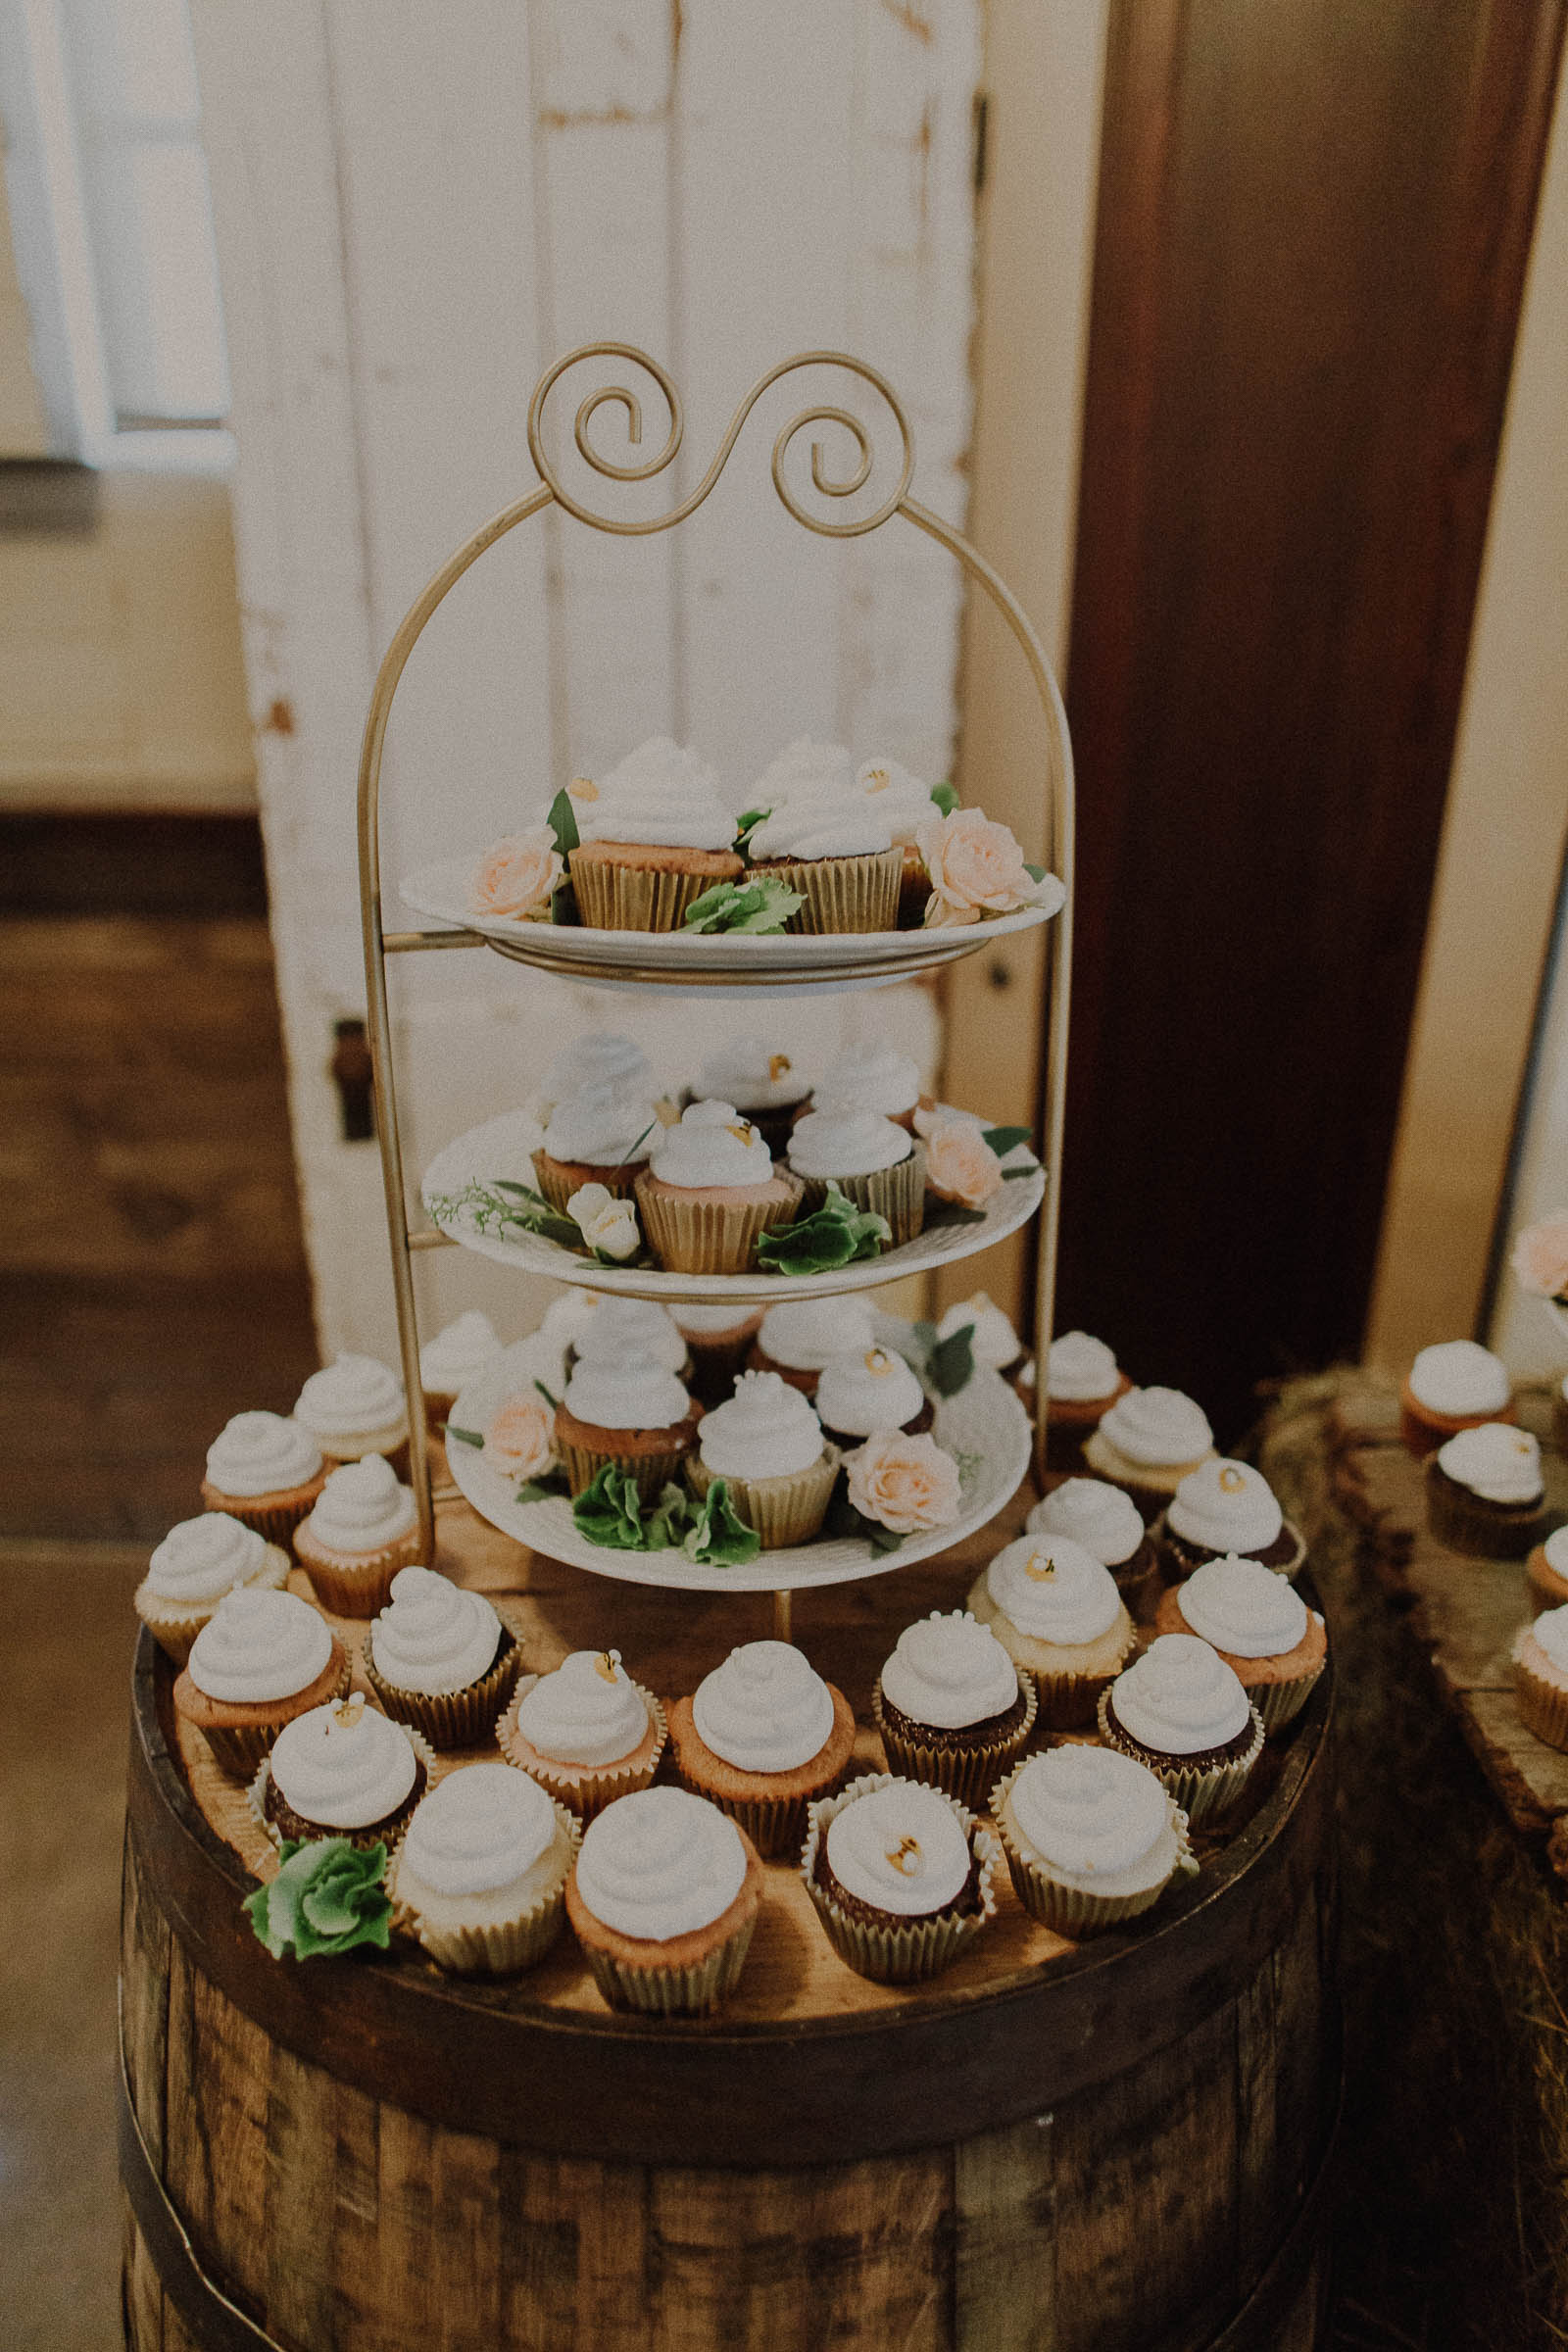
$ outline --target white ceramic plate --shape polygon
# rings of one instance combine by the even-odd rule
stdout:
[[[933,1436],[960,1460],[963,1511],[953,1526],[908,1539],[894,1552],[875,1552],[864,1540],[843,1538],[764,1552],[744,1567],[700,1566],[675,1551],[631,1553],[593,1545],[577,1531],[564,1495],[521,1505],[514,1500],[515,1482],[501,1476],[474,1447],[454,1441],[446,1449],[453,1477],[463,1494],[485,1521],[537,1552],[618,1581],[688,1591],[768,1592],[859,1581],[938,1553],[981,1528],[1006,1505],[1029,1467],[1032,1435],[1024,1407],[997,1373],[980,1366],[957,1397],[937,1403]],[[451,1418],[458,1427],[481,1433],[505,1397],[539,1377],[559,1395],[561,1351],[537,1333],[504,1350],[459,1396]],[[882,1345],[907,1347],[911,1327],[899,1319],[878,1315],[875,1328]]]
[[[887,1250],[874,1258],[816,1275],[690,1275],[656,1268],[604,1265],[538,1235],[486,1229],[482,1205],[463,1198],[470,1185],[492,1186],[497,1178],[536,1186],[531,1154],[542,1140],[541,1126],[528,1111],[513,1111],[466,1132],[445,1148],[426,1169],[421,1189],[425,1208],[437,1226],[464,1247],[525,1272],[588,1288],[655,1299],[776,1301],[876,1288],[901,1277],[952,1263],[987,1249],[1029,1221],[1044,1198],[1045,1174],[1029,1148],[1021,1145],[1004,1156],[1004,1167],[1025,1171],[1005,1182],[977,1222],[932,1225],[908,1243]]]
[[[793,988],[858,989],[885,985],[961,958],[996,940],[1042,925],[1057,912],[1066,895],[1057,879],[1048,904],[961,928],[814,936],[751,936],[628,932],[477,916],[468,909],[467,884],[473,858],[435,863],[399,882],[400,897],[418,913],[477,934],[503,953],[536,966],[612,988],[656,985],[692,992],[715,985],[759,987],[770,992]]]

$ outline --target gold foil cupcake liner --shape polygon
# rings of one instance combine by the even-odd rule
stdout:
[[[495,1727],[496,1740],[506,1761],[533,1778],[551,1797],[574,1814],[584,1825],[617,1798],[643,1789],[653,1785],[667,1742],[667,1723],[662,1700],[640,1684],[632,1685],[645,1703],[656,1733],[652,1753],[636,1763],[622,1762],[597,1767],[552,1769],[551,1761],[530,1748],[525,1755],[518,1746],[517,1714],[523,1699],[541,1678],[537,1673],[520,1676],[511,1698]]]
[[[842,1459],[837,1447],[826,1444],[819,1461],[799,1473],[754,1481],[725,1477],[730,1500],[740,1517],[757,1532],[764,1551],[808,1544],[819,1534]],[[706,1495],[715,1477],[694,1451],[684,1464],[688,1480],[698,1496]]]
[[[773,1174],[791,1186],[791,1199],[713,1201],[657,1186],[657,1180],[637,1181],[635,1199],[648,1244],[665,1269],[695,1274],[747,1272],[753,1268],[758,1243],[765,1232],[794,1222],[799,1214],[803,1183],[789,1171],[775,1167]]]
[[[1188,1817],[1167,1791],[1168,1816],[1176,1838],[1171,1870],[1153,1886],[1115,1896],[1071,1886],[1051,1876],[1049,1865],[1022,1848],[1021,1834],[1009,1827],[1004,1806],[1023,1764],[1018,1764],[992,1791],[990,1810],[1017,1896],[1028,1914],[1060,1936],[1075,1941],[1123,1924],[1152,1908],[1178,1875],[1195,1875],[1200,1867],[1190,1845]]]
[[[517,1973],[538,1963],[557,1940],[565,1915],[565,1886],[580,1844],[582,1825],[559,1800],[551,1799],[557,1820],[568,1842],[561,1875],[522,1913],[509,1918],[460,1924],[432,1919],[420,1912],[416,1899],[406,1900],[400,1892],[402,1846],[388,1868],[394,1927],[414,1936],[433,1962],[454,1974],[503,1976]]]
[[[323,1463],[323,1469],[303,1487],[259,1497],[239,1497],[227,1495],[205,1479],[201,1482],[200,1496],[204,1510],[222,1512],[264,1536],[269,1543],[287,1549],[299,1525],[312,1511],[322,1491],[330,1464]]]
[[[927,1158],[923,1146],[917,1145],[906,1158],[892,1166],[858,1175],[831,1178],[857,1209],[878,1213],[887,1219],[892,1231],[892,1246],[899,1246],[916,1237],[923,1230]],[[822,1205],[827,1196],[827,1179],[806,1177],[800,1215],[807,1216]]]
[[[420,1563],[421,1540],[416,1524],[396,1541],[361,1556],[327,1555],[307,1536],[295,1538],[295,1555],[309,1579],[318,1604],[337,1616],[370,1620],[388,1603],[392,1581],[402,1568]]]
[[[803,896],[805,904],[785,926],[790,932],[814,935],[892,931],[897,928],[904,864],[903,849],[895,847],[883,852],[810,859],[781,858],[758,860],[755,871],[772,875]]]
[[[1264,1745],[1264,1727],[1257,1707],[1250,1702],[1249,1710],[1254,1736],[1244,1755],[1224,1763],[1200,1767],[1183,1763],[1177,1756],[1168,1761],[1127,1744],[1110,1726],[1108,1715],[1109,1689],[1100,1698],[1097,1719],[1102,1740],[1108,1745],[1130,1755],[1155,1773],[1194,1829],[1228,1810],[1238,1800]]]
[[[919,1918],[901,1920],[889,1913],[869,1923],[851,1916],[816,1880],[815,1866],[832,1821],[840,1810],[859,1797],[897,1783],[900,1775],[872,1774],[859,1777],[837,1795],[813,1801],[808,1808],[808,1828],[801,1868],[805,1886],[832,1945],[849,1967],[875,1983],[906,1984],[927,1980],[951,1965],[996,1914],[996,1877],[1003,1861],[1003,1851],[992,1833],[961,1801],[940,1790],[959,1821],[978,1864],[980,1909],[970,1914],[951,1910]]]
[[[184,1602],[153,1592],[145,1578],[132,1596],[138,1617],[177,1669],[187,1664],[189,1652],[197,1634],[215,1615],[220,1601],[204,1602],[194,1609]],[[292,1563],[284,1545],[269,1544],[261,1565],[249,1576],[238,1580],[230,1589],[236,1591],[248,1587],[272,1590],[284,1590]]]
[[[438,1751],[480,1745],[489,1740],[499,1711],[508,1702],[520,1667],[520,1651],[510,1631],[493,1664],[481,1678],[462,1690],[448,1693],[416,1693],[387,1683],[374,1666],[372,1654],[373,1629],[369,1627],[362,1653],[362,1663],[367,1679],[387,1716],[421,1733]]]
[[[265,1802],[270,1776],[270,1757],[264,1756],[246,1789],[246,1805],[256,1826],[279,1851],[284,1840],[283,1832],[266,1813]],[[358,1830],[313,1825],[313,1838],[342,1838],[364,1851],[379,1841],[387,1846],[389,1861],[399,1848],[407,1826],[406,1822],[389,1836],[384,1829],[373,1825]],[[417,1759],[425,1765],[426,1781],[421,1795],[428,1792],[437,1759],[434,1751],[423,1736],[407,1723],[396,1726],[408,1740]]]
[[[714,2008],[738,1982],[755,1929],[758,1912],[754,1907],[729,1936],[699,1961],[679,1967],[634,1965],[592,1944],[584,1943],[582,1949],[600,1993],[612,2008],[662,2016],[703,2014]]]
[[[249,1781],[266,1758],[275,1740],[292,1716],[284,1714],[270,1723],[199,1729],[220,1768],[235,1781]],[[345,1647],[337,1683],[317,1704],[329,1704],[348,1695],[354,1664]]]
[[[956,1749],[905,1737],[887,1721],[880,1674],[872,1690],[873,1717],[893,1773],[941,1789],[978,1814],[999,1777],[1021,1758],[1035,1732],[1039,1700],[1033,1680],[1026,1671],[1019,1673],[1018,1682],[1026,1702],[1024,1720],[1019,1728],[1004,1740]]]
[[[610,1447],[592,1449],[561,1438],[558,1428],[558,1449],[561,1463],[566,1474],[570,1493],[574,1498],[584,1493],[607,1462],[635,1479],[640,1498],[646,1503],[656,1503],[665,1484],[678,1481],[690,1447],[685,1444],[652,1452],[620,1453]]]
[[[568,1201],[580,1187],[589,1182],[599,1183],[616,1199],[632,1199],[636,1177],[645,1163],[641,1161],[610,1167],[595,1167],[591,1176],[583,1174],[581,1165],[572,1166],[554,1160],[547,1151],[540,1149],[533,1152],[532,1160],[538,1190],[563,1217],[568,1214]]]
[[[1516,1701],[1521,1719],[1535,1737],[1554,1749],[1568,1750],[1568,1690],[1561,1690],[1531,1669],[1519,1654],[1533,1626],[1527,1625],[1516,1635],[1512,1652]]]
[[[567,860],[579,915],[586,927],[650,932],[671,932],[681,927],[687,910],[697,898],[714,886],[715,876],[649,867],[636,867],[606,859],[583,859],[572,852]]]

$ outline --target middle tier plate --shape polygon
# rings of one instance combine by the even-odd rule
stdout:
[[[531,1112],[517,1109],[469,1130],[445,1147],[426,1170],[421,1189],[424,1205],[436,1226],[461,1246],[524,1272],[597,1290],[661,1300],[769,1302],[865,1290],[963,1259],[993,1246],[1027,1223],[1044,1200],[1045,1171],[1028,1147],[1020,1145],[1002,1156],[1006,1180],[974,1221],[933,1223],[912,1240],[865,1260],[818,1274],[684,1274],[654,1267],[606,1264],[534,1233],[506,1233],[481,1195],[499,1179],[534,1185],[532,1153],[542,1141],[542,1130]]]

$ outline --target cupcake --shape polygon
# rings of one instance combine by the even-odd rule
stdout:
[[[811,1804],[802,1869],[806,1887],[833,1946],[851,1969],[873,1981],[904,1984],[929,1979],[956,1960],[995,1914],[995,1883],[1002,1857],[995,1838],[961,1801],[922,1783],[875,1773],[856,1780],[840,1794]]]
[[[770,806],[771,813],[750,834],[749,857],[753,870],[775,875],[806,902],[787,928],[815,935],[890,931],[897,928],[904,858],[877,807],[841,780],[835,756],[815,777],[803,773],[788,782],[782,799],[769,794],[766,776],[759,783],[757,806]]]
[[[611,1085],[625,1093],[654,1100],[660,1090],[651,1063],[642,1049],[624,1036],[591,1030],[557,1052],[531,1103],[535,1114],[543,1124],[557,1104],[592,1086]]]
[[[223,1596],[252,1584],[281,1591],[286,1584],[291,1565],[287,1551],[227,1513],[212,1512],[176,1524],[152,1552],[147,1574],[132,1595],[135,1611],[175,1666],[184,1666],[197,1632],[211,1620]]]
[[[1123,1488],[1138,1505],[1147,1522],[1154,1520],[1170,1501],[1182,1480],[1214,1452],[1211,1428],[1198,1403],[1182,1393],[1165,1387],[1128,1388],[1108,1408],[1082,1444],[1083,1465],[1094,1475]]]
[[[344,1616],[368,1618],[386,1604],[396,1573],[419,1560],[421,1540],[412,1489],[399,1483],[389,1461],[374,1453],[332,1470],[313,1510],[294,1533],[294,1551],[322,1606]]]
[[[643,1500],[656,1501],[665,1484],[679,1477],[682,1463],[694,1445],[703,1408],[690,1397],[680,1380],[641,1349],[606,1361],[578,1356],[555,1416],[555,1441],[573,1497],[583,1493],[607,1462],[635,1477]]]
[[[401,1473],[407,1469],[408,1421],[402,1383],[378,1360],[363,1354],[339,1353],[332,1363],[309,1377],[294,1407],[295,1416],[318,1442],[328,1469],[374,1453],[387,1457]]]
[[[636,1353],[649,1355],[662,1368],[682,1377],[689,1367],[688,1348],[670,1313],[654,1301],[606,1296],[591,1314],[584,1316],[565,1352],[565,1368],[569,1371],[576,1361],[609,1362]]]
[[[1423,1459],[1459,1431],[1489,1422],[1511,1422],[1515,1417],[1511,1380],[1501,1359],[1475,1341],[1461,1340],[1425,1347],[1415,1357],[1400,1393],[1400,1435],[1409,1452]]]
[[[961,1330],[968,1329],[974,1363],[996,1371],[1027,1401],[1032,1401],[1034,1376],[1032,1360],[1007,1314],[982,1291],[950,1306],[936,1325],[938,1343],[954,1338]]]
[[[1215,1456],[1189,1473],[1181,1482],[1165,1513],[1152,1532],[1163,1575],[1175,1583],[1208,1560],[1231,1555],[1244,1555],[1290,1579],[1304,1563],[1306,1547],[1303,1536],[1285,1516],[1265,1478],[1249,1464]]]
[[[815,1397],[816,1413],[828,1438],[844,1448],[852,1448],[874,1433],[901,1431],[915,1435],[931,1429],[935,1411],[913,1370],[897,1351],[875,1346],[831,1356],[819,1374]]]
[[[735,820],[718,797],[713,772],[693,753],[661,736],[643,743],[597,783],[579,778],[568,788],[580,844],[568,854],[568,868],[582,923],[597,928],[661,932],[678,930],[693,900],[720,883],[738,880],[745,868],[734,848]]]
[[[615,1198],[631,1198],[637,1174],[648,1161],[652,1138],[661,1126],[652,1100],[610,1084],[598,1084],[557,1102],[548,1118],[542,1146],[531,1154],[539,1190],[559,1213],[566,1215],[569,1199],[584,1186],[600,1183]]]
[[[1032,1678],[1019,1676],[1011,1657],[991,1630],[965,1611],[935,1612],[904,1629],[873,1689],[873,1716],[893,1772],[940,1788],[973,1807],[982,1804],[993,1784],[1024,1752],[1034,1729],[1038,1701]]]
[[[351,1674],[350,1654],[316,1608],[296,1594],[253,1584],[236,1590],[220,1602],[211,1620],[195,1636],[186,1665],[175,1682],[172,1695],[176,1715],[203,1735],[218,1764],[234,1779],[249,1779],[286,1723],[348,1691]]]
[[[1480,1558],[1512,1559],[1523,1557],[1544,1539],[1545,1525],[1544,1487],[1539,1442],[1534,1435],[1504,1422],[1490,1422],[1462,1431],[1446,1442],[1426,1463],[1428,1521],[1432,1533],[1450,1549]]]
[[[1526,1562],[1526,1575],[1535,1613],[1568,1604],[1568,1526],[1556,1530],[1530,1552]]]
[[[1194,1827],[1230,1809],[1238,1799],[1265,1742],[1262,1720],[1236,1674],[1207,1642],[1192,1634],[1165,1633],[1101,1695],[1097,1714],[1102,1740],[1145,1764],[1157,1775]]]
[[[1093,1723],[1098,1698],[1126,1664],[1137,1640],[1132,1620],[1109,1570],[1069,1538],[1025,1536],[1003,1547],[970,1591],[966,1606],[981,1623],[989,1626],[1018,1667],[1034,1679],[1042,1728],[1069,1728]]]
[[[557,1937],[564,1913],[564,1886],[581,1838],[577,1821],[528,1778],[500,1763],[477,1763],[453,1772],[419,1800],[392,1866],[387,1886],[397,1915],[437,1964],[456,1973],[497,1976],[513,1973],[537,1963]]]
[[[503,1350],[503,1345],[485,1313],[474,1308],[462,1314],[421,1347],[419,1357],[421,1388],[427,1426],[433,1435],[440,1435],[465,1386],[488,1368]]]
[[[1053,1340],[1048,1352],[1048,1468],[1072,1471],[1083,1467],[1084,1446],[1107,1411],[1133,1387],[1128,1377],[1119,1370],[1114,1353],[1105,1343],[1080,1330],[1072,1330]]]
[[[898,925],[905,929],[920,927],[930,891],[929,879],[916,838],[918,828],[929,823],[938,811],[930,787],[894,760],[882,758],[863,763],[856,773],[856,786],[888,828],[902,858]]]
[[[849,1103],[890,1119],[912,1134],[915,1109],[924,1102],[917,1065],[912,1057],[882,1042],[864,1041],[846,1048],[833,1059],[814,1092],[816,1102]]]
[[[804,1190],[801,1180],[786,1169],[776,1169],[761,1134],[725,1102],[705,1101],[689,1106],[676,1126],[662,1130],[654,1142],[649,1164],[636,1178],[635,1199],[649,1244],[663,1266],[684,1273],[740,1273],[752,1270],[758,1242],[766,1231],[795,1222]]]
[[[850,1761],[855,1736],[854,1714],[843,1693],[816,1674],[801,1651],[787,1642],[768,1640],[740,1645],[700,1684],[695,1695],[674,1700],[668,1710],[671,1754],[680,1782],[738,1820],[760,1854],[773,1857],[798,1850],[805,1833],[808,1803],[833,1788]]]
[[[810,1403],[776,1373],[743,1372],[729,1400],[704,1414],[696,1451],[686,1457],[686,1476],[697,1495],[705,1495],[715,1478],[725,1480],[733,1509],[758,1535],[764,1551],[809,1543],[819,1533],[839,1468],[839,1452],[826,1443]]]
[[[1512,1646],[1516,1700],[1522,1721],[1536,1737],[1556,1749],[1568,1749],[1568,1606],[1549,1609],[1519,1630]]]
[[[619,1798],[589,1824],[567,1885],[566,1910],[599,1990],[611,2007],[662,2015],[702,2014],[713,2008],[737,1984],[750,1943],[763,1886],[763,1865],[743,1829],[715,1806],[682,1788],[660,1787]]]
[[[389,1602],[368,1629],[362,1661],[372,1690],[389,1717],[417,1729],[439,1750],[487,1742],[515,1683],[519,1660],[514,1640],[483,1593],[457,1588],[444,1576],[421,1566],[407,1566],[392,1578]]]
[[[553,1673],[524,1676],[497,1729],[498,1741],[509,1762],[531,1776],[555,1798],[584,1821],[617,1798],[647,1788],[654,1780],[666,1740],[666,1720],[661,1701],[626,1675],[618,1650],[571,1652]]]
[[[875,1345],[873,1312],[865,1301],[852,1297],[785,1302],[766,1308],[749,1361],[753,1369],[776,1372],[808,1398],[814,1399],[822,1367],[834,1356],[863,1355]]]
[[[1300,1712],[1324,1669],[1327,1649],[1324,1622],[1277,1572],[1251,1559],[1229,1556],[1207,1560],[1162,1597],[1155,1619],[1157,1633],[1192,1633],[1208,1642],[1235,1673],[1270,1736],[1278,1733]]]
[[[716,1100],[731,1104],[759,1129],[772,1153],[781,1157],[797,1113],[810,1095],[809,1081],[799,1071],[788,1054],[769,1050],[764,1041],[752,1034],[733,1039],[704,1062],[690,1086],[689,1101]]]
[[[820,1090],[814,1100],[817,1105],[796,1123],[788,1144],[788,1164],[806,1186],[801,1213],[808,1215],[823,1204],[831,1179],[857,1207],[883,1215],[891,1228],[891,1243],[895,1248],[916,1237],[924,1223],[925,1152],[907,1130],[889,1119],[840,1099],[825,1098]]]
[[[379,1842],[394,1851],[429,1782],[433,1753],[417,1732],[393,1722],[356,1693],[305,1712],[284,1725],[247,1792],[253,1815],[277,1844],[338,1835],[362,1850]]]
[[[1075,1939],[1120,1926],[1150,1909],[1176,1876],[1196,1873],[1186,1817],[1155,1774],[1139,1761],[1114,1749],[1070,1743],[1027,1758],[992,1791],[991,1809],[1017,1895],[1028,1912],[1057,1934]]]
[[[1158,1580],[1154,1546],[1136,1505],[1124,1490],[1096,1479],[1070,1477],[1049,1494],[1027,1514],[1026,1531],[1029,1535],[1070,1538],[1110,1570],[1120,1595],[1135,1619],[1153,1604]]]
[[[322,1453],[314,1436],[299,1421],[264,1411],[248,1411],[232,1417],[208,1449],[201,1497],[205,1510],[227,1514],[280,1546],[288,1544],[298,1523],[310,1512],[325,1482]]]
[[[722,1305],[682,1304],[670,1310],[672,1319],[685,1344],[690,1364],[690,1386],[704,1405],[713,1405],[729,1396],[734,1381],[746,1364],[764,1320],[761,1309]]]

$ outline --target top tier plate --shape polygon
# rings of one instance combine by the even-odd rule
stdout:
[[[478,935],[501,954],[545,970],[613,989],[655,985],[688,993],[711,988],[852,990],[887,985],[953,962],[998,940],[1044,924],[1059,910],[1066,894],[1054,876],[1052,894],[1043,905],[961,927],[856,934],[756,936],[618,931],[474,915],[467,906],[467,885],[472,857],[430,865],[398,883],[401,899],[418,913]]]

